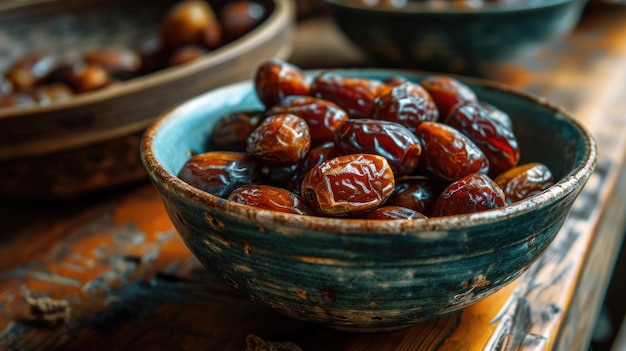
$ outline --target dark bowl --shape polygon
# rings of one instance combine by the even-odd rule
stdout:
[[[426,2],[409,1],[407,5],[401,8],[359,5],[358,1],[324,0],[332,9],[336,24],[346,36],[365,52],[382,63],[397,67],[488,76],[494,65],[512,59],[521,59],[537,52],[542,46],[566,36],[578,22],[587,0],[530,0],[508,5],[497,4],[488,1],[478,8],[460,8],[447,1],[436,2],[441,6],[433,6]]]
[[[262,107],[250,81],[222,87],[195,98],[165,113],[147,129],[141,144],[142,159],[175,227],[191,251],[206,267],[244,295],[291,317],[343,329],[369,331],[400,327],[458,310],[492,294],[522,274],[553,241],[574,201],[594,169],[597,157],[595,142],[588,132],[566,112],[542,99],[494,83],[465,79],[482,100],[498,107],[511,114],[523,156],[521,162],[538,161],[551,168],[558,182],[540,194],[506,207],[478,213],[426,219],[385,221],[327,218],[287,214],[242,205],[208,194],[189,185],[176,176],[191,153],[204,152],[213,124],[225,113]],[[382,79],[396,73],[417,82],[421,73],[389,70],[335,70],[341,74]]]
[[[268,15],[262,23],[242,37],[186,64],[167,68],[115,84],[102,89],[77,95],[70,99],[46,105],[0,108],[0,199],[8,201],[42,201],[75,200],[130,183],[148,180],[137,151],[141,136],[146,127],[164,110],[218,86],[242,80],[250,76],[259,63],[272,58],[286,59],[291,54],[295,15],[294,3],[289,0],[259,0],[268,8]],[[89,48],[101,46],[137,47],[141,42],[154,36],[166,11],[179,0],[137,1],[111,0],[35,0],[31,1],[11,1],[0,5],[0,62],[0,68],[4,68],[14,59],[31,50],[42,50],[64,58],[70,58]]]

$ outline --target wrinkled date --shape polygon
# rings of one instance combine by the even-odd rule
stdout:
[[[238,203],[276,211],[295,214],[306,215],[314,215],[313,211],[307,207],[299,196],[285,189],[267,185],[244,185],[232,191],[227,199]]]
[[[456,104],[443,122],[455,128],[467,136],[476,144],[488,159],[490,168],[489,173],[492,175],[497,175],[506,170],[515,166],[519,160],[520,154],[518,143],[513,132],[504,125],[492,118],[489,111],[477,103]]]
[[[312,81],[310,95],[333,102],[346,111],[351,118],[367,118],[371,113],[376,95],[379,88],[383,83],[379,80],[363,78],[345,77],[335,74],[326,72],[319,75]]]
[[[433,100],[426,90],[419,85],[414,83],[407,82],[392,87],[387,93],[381,93],[379,88],[379,95],[375,98],[373,107],[371,113],[371,118],[396,122],[403,125],[413,132],[422,121],[436,121],[438,117],[438,111]]]
[[[510,204],[524,199],[541,192],[554,184],[554,178],[551,171],[544,164],[538,163],[529,163],[514,167],[499,175],[494,181],[503,189],[506,199],[506,203]]]
[[[433,204],[441,192],[443,187],[436,183],[430,178],[422,176],[412,176],[396,179],[395,191],[385,204],[408,208],[429,216]]]
[[[423,149],[422,155],[420,159],[419,168],[427,174],[448,182],[455,181],[475,172],[483,173],[487,173],[489,169],[489,163],[487,159],[480,149],[467,137],[457,130],[450,126],[435,122],[423,122],[417,127],[416,134],[420,141]]]
[[[213,151],[193,156],[188,160],[179,172],[178,177],[189,184],[199,189],[220,197],[225,197],[234,189],[242,185],[256,183],[259,178],[259,173],[260,169],[259,164],[254,158],[247,154],[241,153]]]
[[[285,166],[295,164],[305,157],[310,148],[310,134],[309,129],[305,121],[301,118],[297,116],[289,114],[278,114],[267,118],[248,136],[247,143],[247,152],[255,156],[264,162],[273,165]]]
[[[490,178],[486,174],[474,173],[450,184],[435,201],[431,215],[433,217],[463,214],[478,212],[501,207],[505,205],[505,196],[501,188]]]
[[[422,78],[421,84],[430,95],[434,101],[438,109],[439,122],[440,121],[444,120],[450,111],[457,103],[474,102],[478,101],[476,94],[466,85],[458,80],[451,77],[434,75]]]
[[[335,133],[340,124],[348,119],[347,113],[338,106],[330,101],[306,96],[289,96],[280,104],[270,109],[270,113],[289,113],[300,117],[305,120],[310,130],[311,136],[311,145],[317,145],[333,141]]]
[[[355,154],[362,153],[379,155],[385,157],[396,176],[410,174],[416,169],[419,161],[422,149],[419,140],[405,127],[400,124],[388,121],[368,119],[352,119],[345,122],[340,126],[335,135],[335,144],[340,153],[345,154]]]
[[[392,194],[395,184],[394,175],[385,158],[381,156],[365,154],[353,154],[337,157],[326,161],[310,170],[302,181],[301,193],[307,205],[320,214],[332,216],[348,216],[363,213],[378,207]]]
[[[261,102],[268,108],[280,103],[284,98],[294,95],[309,95],[310,90],[311,78],[303,71],[299,68],[286,62],[278,60],[270,60],[258,67],[254,81],[255,90]]]

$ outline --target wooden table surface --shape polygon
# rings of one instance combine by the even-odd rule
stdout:
[[[594,134],[599,146],[599,164],[553,244],[525,274],[497,293],[460,312],[395,331],[369,334],[344,332],[291,319],[241,297],[205,270],[195,259],[174,230],[152,184],[141,183],[88,200],[72,204],[0,205],[0,350],[352,350],[587,350],[593,329],[624,232],[626,212],[626,97],[626,9],[619,7],[595,7],[587,10],[577,30],[563,42],[554,44],[528,62],[508,63],[494,69],[492,79],[541,95],[571,111]],[[346,41],[326,17],[302,21],[296,33],[293,62],[305,68],[374,65]],[[45,298],[53,299],[50,312],[39,316],[30,307],[47,303]],[[64,321],[54,326],[42,322],[57,319]]]

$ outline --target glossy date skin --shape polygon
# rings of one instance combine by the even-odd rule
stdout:
[[[324,143],[333,141],[337,129],[344,121],[348,120],[348,116],[346,112],[338,106],[330,101],[307,96],[291,96],[286,98],[278,105],[271,108],[269,112],[274,114],[281,113],[288,113],[296,115],[304,119],[309,127],[311,136],[311,144],[314,146]]]
[[[311,85],[310,95],[319,98],[333,102],[347,112],[351,118],[366,118],[370,116],[378,90],[383,85],[382,81],[373,79],[363,78],[345,77],[332,73],[324,72],[315,77]]]
[[[390,198],[386,201],[385,205],[392,205],[411,209],[426,215],[430,214],[433,204],[443,189],[443,187],[429,178],[424,176],[410,176],[397,179],[394,192]]]
[[[479,173],[474,173],[450,184],[435,201],[430,217],[437,217],[453,215],[473,213],[501,207],[505,206],[505,196],[502,190],[489,176]]]
[[[424,121],[436,121],[438,118],[438,111],[434,101],[426,90],[416,83],[406,82],[398,85],[393,86],[386,92],[381,93],[379,88],[379,95],[375,98],[373,107],[371,111],[371,118],[390,121],[399,123],[407,127],[410,131],[415,132],[417,126]]]
[[[305,121],[300,117],[290,114],[278,114],[266,118],[247,138],[247,152],[253,155],[267,164],[279,166],[286,166],[295,164],[305,157],[310,148],[311,140],[309,129]]]
[[[226,151],[235,151],[242,152],[246,150],[247,146],[247,140],[249,136],[259,125],[265,117],[265,111],[250,110],[252,111],[241,111],[229,113],[221,117],[216,123],[213,129],[210,142],[212,149]]]
[[[489,162],[480,149],[467,137],[457,130],[447,125],[435,122],[422,122],[417,129],[416,134],[420,141],[423,149],[418,168],[426,174],[446,182],[452,182],[460,179],[472,173],[487,173],[489,169]]]
[[[554,176],[548,167],[541,163],[534,162],[521,165],[512,168],[498,176],[495,181],[502,189],[505,195],[507,204],[511,204],[518,201],[522,200],[539,193],[551,186],[555,184]]]
[[[340,126],[335,135],[335,145],[341,154],[356,154],[360,153],[381,155],[386,158],[395,175],[398,176],[409,174],[415,171],[419,161],[422,150],[420,142],[407,128],[398,123],[388,121],[369,119],[352,119],[345,122]]]
[[[314,215],[314,212],[306,206],[300,196],[285,189],[267,185],[244,185],[232,191],[227,199],[238,203],[266,209],[280,212],[303,215]]]
[[[207,192],[216,196],[224,198],[229,195],[231,191],[240,186],[247,184],[255,184],[259,179],[259,175],[260,167],[258,162],[248,154],[231,152],[214,151],[193,156],[188,160],[178,173],[178,177],[189,184],[199,189]]]
[[[520,157],[520,149],[516,138],[512,130],[491,117],[490,111],[479,104],[470,102],[454,106],[444,121],[444,123],[455,128],[464,134],[477,145],[489,161],[489,174],[493,176],[501,173],[517,165]]]
[[[422,86],[430,95],[436,104],[438,111],[439,121],[445,120],[450,110],[458,103],[477,102],[478,99],[474,91],[465,84],[454,78],[446,76],[437,75],[425,76],[421,81]]]
[[[395,184],[395,179],[392,171],[384,157],[367,154],[352,154],[337,157],[324,162],[307,173],[302,182],[300,193],[307,205],[319,214],[327,216],[350,216],[360,214],[377,208],[392,194]]]
[[[274,59],[266,62],[259,66],[256,72],[254,80],[254,85],[256,93],[262,103],[268,108],[278,104],[284,99],[289,96],[296,95],[309,95],[311,83],[311,79],[306,73],[296,66],[283,61]]]
[[[229,43],[239,38],[259,25],[267,15],[267,9],[261,4],[255,1],[247,1],[237,0],[235,1],[230,1],[223,6],[220,11],[218,16],[222,27],[223,39],[222,37],[223,43]]]

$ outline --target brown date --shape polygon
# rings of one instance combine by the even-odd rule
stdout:
[[[97,65],[85,64],[77,64],[73,66],[69,76],[69,85],[78,93],[82,93],[97,90],[110,85],[113,81],[111,77],[106,70]]]
[[[350,119],[343,123],[338,129],[335,135],[335,144],[338,150],[342,154],[355,154],[360,153],[381,155],[386,158],[395,175],[398,176],[412,173],[416,168],[418,164],[422,150],[421,145],[419,141],[414,134],[401,124],[389,121],[369,119]]]
[[[403,125],[413,132],[415,132],[415,128],[423,121],[436,121],[438,117],[438,110],[433,100],[425,89],[419,85],[411,82],[407,82],[393,87],[387,92],[379,95],[375,98],[373,107],[371,113],[371,118],[396,122]]]
[[[275,211],[294,214],[305,215],[313,215],[316,213],[305,205],[301,197],[294,193],[282,188],[266,185],[245,185],[233,190],[228,197],[228,200],[234,201],[238,203]]]
[[[383,206],[365,214],[360,216],[361,219],[384,220],[409,219],[416,219],[427,218],[425,215],[419,212],[412,209],[398,206]]]
[[[57,67],[58,61],[52,55],[42,52],[32,52],[16,60],[8,70],[5,75],[7,79],[11,81],[15,90],[29,90],[33,88],[44,81],[47,75]]]
[[[436,217],[471,213],[478,212],[501,207],[505,205],[505,196],[502,190],[489,176],[479,173],[473,173],[461,179],[450,184],[435,201],[430,217]]]
[[[265,106],[269,108],[281,102],[284,98],[294,95],[309,95],[310,90],[311,78],[303,71],[299,67],[277,59],[273,59],[267,61],[258,67],[254,79],[254,86],[258,97]]]
[[[539,193],[555,184],[553,175],[548,167],[541,163],[534,162],[517,166],[506,171],[498,176],[494,181],[503,189],[506,199],[506,203],[509,204],[519,201]]]
[[[311,88],[310,95],[319,98],[331,101],[347,112],[351,118],[365,118],[369,117],[374,104],[374,100],[377,94],[379,87],[384,84],[379,80],[363,78],[347,77],[332,73],[326,72],[316,76],[311,84]]]
[[[444,124],[436,122],[429,122],[427,121],[422,123],[417,127],[416,134],[420,141],[423,149],[418,168],[426,174],[448,182],[456,181],[472,173],[487,173],[489,169],[489,162],[480,149],[466,136],[454,128]]]
[[[509,130],[513,130],[513,123],[509,115],[505,112],[491,104],[482,101],[479,102],[482,107],[486,109],[488,113],[487,116],[491,119],[500,124]]]
[[[442,187],[431,179],[423,176],[411,176],[409,177],[404,177],[396,180],[395,188],[394,192],[385,204],[403,207],[412,209],[423,214],[430,214],[433,204],[442,191]]]
[[[444,123],[449,125],[460,131],[477,145],[489,161],[489,174],[493,176],[513,167],[518,163],[520,155],[520,149],[516,138],[512,130],[506,127],[490,117],[490,112],[478,103],[468,102],[470,103],[461,103],[454,106],[444,121]]]
[[[260,165],[252,156],[242,153],[214,151],[192,156],[179,171],[178,177],[189,184],[199,189],[223,198],[227,196],[234,189],[242,185],[256,183],[259,178]]]
[[[217,121],[212,131],[210,142],[213,149],[227,151],[245,151],[247,147],[247,140],[249,136],[259,125],[265,117],[264,111],[250,110],[252,111],[240,111],[226,114]]]
[[[200,0],[186,0],[175,4],[165,15],[160,25],[160,37],[165,48],[172,49],[189,44],[203,44],[212,49],[218,46],[221,36],[221,28],[214,12],[210,5],[206,1]]]
[[[305,157],[310,148],[311,142],[311,138],[309,129],[305,121],[300,117],[290,114],[278,114],[266,118],[247,138],[247,152],[248,152],[264,162],[271,165],[285,166],[295,164]]]
[[[228,43],[241,37],[253,29],[262,22],[266,15],[267,10],[262,4],[255,1],[230,1],[223,6],[219,13],[219,19],[222,26],[223,38],[223,43]]]
[[[478,100],[474,91],[465,84],[454,78],[446,76],[434,75],[424,77],[421,81],[421,84],[430,95],[436,104],[438,111],[439,121],[444,120],[452,107],[459,103],[472,102],[477,102]]]
[[[302,182],[300,193],[307,205],[319,214],[333,216],[348,216],[363,213],[377,208],[392,194],[395,184],[394,175],[386,159],[382,156],[365,154],[351,154],[330,159],[315,167],[307,173]]]
[[[279,105],[275,106],[268,111],[271,113],[288,113],[296,115],[304,119],[309,127],[311,135],[311,144],[315,146],[327,142],[333,141],[337,129],[342,123],[348,119],[347,113],[335,104],[329,101],[307,96],[289,96]]]
[[[83,59],[86,63],[99,66],[109,73],[113,77],[118,79],[125,80],[138,76],[142,66],[141,58],[138,53],[130,49],[114,47],[108,47],[106,48],[99,48],[90,50],[83,53]]]
[[[339,155],[333,142],[329,142],[327,143],[321,144],[311,148],[305,157],[298,165],[295,178],[288,182],[288,189],[296,193],[300,194],[300,186],[304,177],[311,169],[332,158],[339,156]]]

